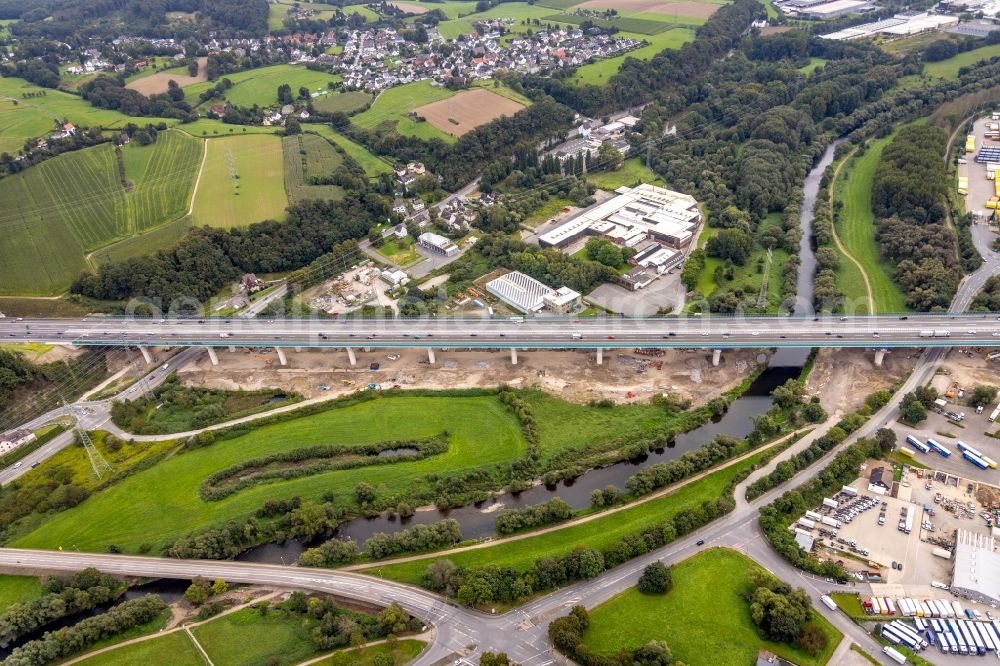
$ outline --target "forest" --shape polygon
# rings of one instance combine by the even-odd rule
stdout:
[[[951,301],[963,273],[957,261],[957,243],[955,233],[948,223],[946,192],[948,178],[943,156],[946,150],[947,136],[944,130],[932,126],[910,125],[903,128],[884,150],[874,178],[871,203],[876,219],[877,231],[876,235],[882,254],[896,263],[893,278],[906,292],[908,306],[920,311],[945,310]]]

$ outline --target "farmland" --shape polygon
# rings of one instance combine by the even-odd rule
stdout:
[[[0,77],[0,152],[14,152],[20,149],[26,139],[47,135],[53,129],[55,122],[67,118],[76,125],[81,127],[100,126],[107,128],[118,128],[136,120],[118,112],[94,107],[78,96],[60,91],[41,88],[17,77]],[[157,123],[162,119],[150,118],[142,121]],[[177,120],[163,119],[169,125],[175,125]]]
[[[157,72],[137,78],[129,82],[126,87],[137,91],[147,96],[167,92],[169,81],[173,80],[181,88],[203,82],[208,80],[207,63],[207,57],[198,58],[199,70],[196,76],[191,76],[186,67],[174,68]]]
[[[115,148],[108,143],[54,158],[0,181],[0,197],[5,203],[0,222],[9,232],[0,236],[0,288],[6,294],[47,294],[62,291],[86,266],[84,255],[119,239],[135,236],[185,214],[201,156],[201,147],[198,141],[175,131],[161,133],[155,145],[141,147],[127,144],[121,151],[127,182],[124,188],[119,179],[119,166]]]
[[[351,91],[353,92],[333,93],[319,97],[315,100],[314,105],[317,110],[324,113],[332,113],[341,112],[346,114],[350,114],[362,108],[372,100],[373,96],[368,93],[360,91]]]
[[[647,60],[664,50],[680,48],[684,44],[694,39],[694,30],[686,27],[677,27],[655,35],[647,35],[619,33],[619,36],[627,36],[645,40],[648,44],[625,54],[611,58],[599,60],[593,63],[585,65],[577,69],[576,73],[569,81],[578,84],[584,84],[603,85],[617,72],[626,58],[635,58],[641,60]]]
[[[871,142],[864,155],[850,159],[843,168],[834,185],[834,199],[843,203],[835,222],[838,236],[847,251],[860,263],[868,277],[876,310],[881,313],[903,312],[907,310],[904,295],[891,278],[894,267],[881,257],[875,237],[875,222],[871,207],[872,182],[884,148],[895,134]],[[867,312],[867,292],[857,268],[847,257],[842,257],[838,271],[838,288],[846,295],[849,311]]]
[[[994,57],[1000,56],[1000,45],[994,44],[955,55],[948,59],[932,63],[927,63],[924,68],[924,73],[931,77],[938,77],[953,80],[957,79],[959,69],[973,65],[982,60],[988,60]]]
[[[298,95],[299,88],[306,87],[310,92],[327,91],[329,82],[340,81],[339,75],[313,71],[302,66],[279,64],[234,73],[224,76],[233,83],[233,87],[225,92],[225,100],[231,104],[244,107],[251,107],[256,104],[262,107],[278,104],[277,90],[280,85],[287,84],[291,87],[293,95]],[[199,103],[198,94],[216,85],[216,81],[208,81],[184,87],[185,99],[194,106]]]
[[[227,228],[269,219],[281,219],[287,203],[284,185],[281,139],[275,136],[254,134],[213,139],[208,142],[208,152],[202,174],[202,179],[195,197],[192,215],[194,224]]]
[[[433,138],[454,140],[428,123],[419,123],[409,118],[409,112],[417,107],[454,96],[454,92],[442,87],[433,86],[427,81],[420,81],[384,90],[375,100],[370,108],[352,118],[352,122],[364,128],[371,129],[383,123],[393,123],[400,134],[428,139]]]
[[[816,611],[814,619],[828,639],[827,648],[815,658],[794,646],[762,640],[752,622],[749,605],[741,596],[749,587],[749,573],[761,568],[742,554],[726,549],[711,549],[673,566],[674,589],[664,595],[646,595],[633,588],[590,610],[590,625],[584,635],[584,644],[599,653],[612,654],[621,649],[633,649],[651,640],[664,640],[676,659],[692,666],[737,666],[753,662],[760,648],[804,666],[826,664],[843,635]],[[700,621],[711,616],[712,622]]]
[[[314,134],[301,134],[282,138],[285,188],[289,201],[293,203],[305,199],[343,199],[344,190],[336,185],[309,185],[309,178],[328,176],[343,162],[342,158],[327,139]]]
[[[497,94],[485,88],[478,88],[463,91],[452,97],[413,109],[416,114],[425,118],[433,126],[446,133],[456,137],[460,136],[480,125],[487,123],[499,117],[513,115],[525,107],[520,103]]]
[[[374,155],[365,148],[333,130],[327,125],[317,125],[310,126],[309,132],[315,132],[337,144],[353,159],[358,162],[370,177],[374,177],[381,173],[387,173],[392,170],[391,166],[385,161]]]

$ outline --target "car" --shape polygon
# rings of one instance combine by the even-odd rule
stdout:
[[[840,321],[843,322],[844,322],[848,321],[848,317],[844,316],[842,316],[841,318],[840,316]]]
[[[904,316],[906,315],[898,317],[901,320],[908,320],[908,316]]]
[[[699,539],[696,543],[697,546],[701,546],[704,545],[705,542],[702,538],[700,541]]]
[[[23,464],[23,462],[16,462],[13,467],[15,469],[20,468]]]
[[[831,336],[833,335],[832,332],[826,332],[825,335],[827,336]]]
[[[614,340],[615,338],[615,336],[614,335],[610,335],[606,337],[608,338],[606,339],[610,340]]]
[[[478,334],[474,332],[472,333],[470,333],[470,337],[477,337]]]
[[[880,333],[878,332],[873,332],[871,337],[878,338],[880,337]]]
[[[750,335],[755,336],[759,336],[760,333],[758,331],[754,331],[750,333],[752,334]]]

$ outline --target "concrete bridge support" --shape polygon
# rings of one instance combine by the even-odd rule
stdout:
[[[428,347],[427,351],[428,355],[428,362],[431,364],[435,364],[436,362],[435,354],[433,349]]]
[[[511,354],[511,361],[512,365],[517,365],[518,361],[517,353],[517,349],[512,347],[510,350]]]
[[[875,352],[875,365],[878,367],[882,367],[887,350],[883,348],[884,349],[877,349]]]
[[[219,360],[216,351],[213,347],[206,347],[212,365],[215,366],[219,365]]]
[[[275,347],[279,361],[281,366],[287,366],[287,359],[283,349],[280,347]]]
[[[139,349],[147,365],[152,363],[152,358],[148,348],[144,346],[140,346]]]
[[[720,362],[721,358],[722,350],[720,349],[714,349],[713,351],[712,366],[718,366]]]
[[[302,347],[294,347],[294,351],[297,353],[301,353],[302,349]]]
[[[355,353],[353,349],[349,347],[345,348],[348,355],[349,361],[351,366],[356,366],[356,358]]]
[[[597,351],[596,360],[597,365],[602,365],[603,363],[603,348],[597,348],[596,353]]]
[[[228,351],[231,353],[235,353],[236,351],[236,347],[233,345],[229,345],[228,347]]]

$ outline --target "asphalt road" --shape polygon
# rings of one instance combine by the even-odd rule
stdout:
[[[1000,317],[996,314],[961,314],[957,313],[851,317],[754,316],[750,317],[695,317],[660,319],[615,318],[498,320],[434,318],[417,319],[337,320],[292,319],[266,320],[84,318],[73,320],[0,320],[0,340],[11,342],[35,341],[103,346],[230,346],[312,347],[551,348],[602,348],[667,347],[692,348],[828,347],[1000,346]],[[965,308],[993,269],[1000,269],[999,264],[989,264],[966,280],[955,302],[957,308]]]

